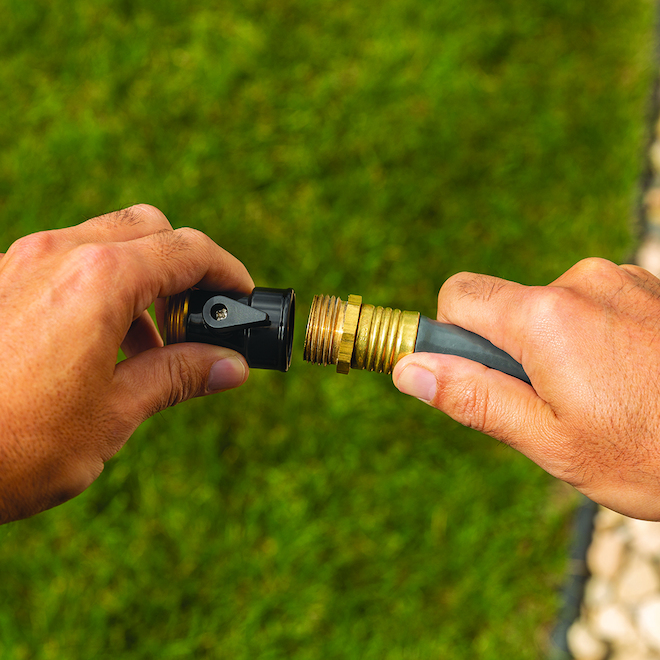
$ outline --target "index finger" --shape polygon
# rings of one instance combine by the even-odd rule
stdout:
[[[522,349],[519,332],[524,325],[523,319],[529,303],[529,294],[534,288],[487,275],[463,272],[453,276],[444,283],[438,295],[438,320],[458,326],[482,336],[499,348],[507,352],[518,362],[522,362]]]
[[[76,268],[93,273],[101,280],[104,290],[104,307],[116,310],[114,316],[122,309],[125,313],[119,322],[118,332],[125,333],[126,327],[157,299],[173,295],[194,286],[212,290],[232,291],[250,293],[254,287],[254,283],[247,270],[240,261],[201,232],[190,228],[167,230],[137,239],[118,243],[86,244],[76,248]]]
[[[209,290],[234,291],[248,293],[254,289],[254,283],[245,266],[240,260],[221,247],[205,234],[193,228],[186,227],[171,231],[164,231],[120,245],[128,253],[135,271],[143,281],[148,282],[151,288],[150,303],[157,297],[166,297],[194,286]]]
[[[74,244],[108,242],[121,242],[137,239],[164,230],[171,230],[172,226],[165,215],[156,207],[146,204],[138,204],[130,207],[111,212],[89,219],[82,223],[72,227],[54,230],[64,238]]]

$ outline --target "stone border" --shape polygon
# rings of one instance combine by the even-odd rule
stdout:
[[[586,554],[586,565],[590,576],[586,583],[579,614],[568,630],[565,642],[574,660],[660,660],[660,523],[632,519],[599,506],[594,522],[592,542]],[[640,180],[637,214],[640,245],[633,261],[660,278],[660,75],[656,75],[650,107],[649,145],[646,153],[645,168]],[[656,49],[656,63],[660,62],[660,56]]]
[[[590,572],[579,617],[568,630],[568,644],[575,660],[660,660],[660,523],[632,519],[600,506],[596,517],[593,540],[587,554],[587,564]]]

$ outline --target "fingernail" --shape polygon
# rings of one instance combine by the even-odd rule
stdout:
[[[210,369],[207,385],[209,391],[214,392],[234,388],[242,384],[245,378],[245,367],[242,361],[235,357],[228,357],[215,362]]]
[[[435,397],[437,385],[436,379],[434,374],[428,370],[416,365],[410,365],[405,367],[399,376],[396,383],[397,388],[402,392],[426,402],[432,401]]]

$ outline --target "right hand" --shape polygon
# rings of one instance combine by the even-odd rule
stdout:
[[[641,268],[629,265],[619,266],[602,259],[587,259],[577,264],[547,287],[530,287],[488,276],[461,272],[443,285],[438,298],[438,319],[480,334],[522,364],[533,385],[457,356],[416,353],[399,360],[392,374],[396,385],[403,392],[414,395],[462,423],[497,438],[526,455],[551,474],[570,483],[593,500],[629,516],[660,521],[660,280]]]

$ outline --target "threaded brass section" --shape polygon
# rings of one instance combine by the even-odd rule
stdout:
[[[177,343],[184,342],[186,337],[186,327],[190,290],[188,290],[167,298],[165,313],[165,335],[164,340],[166,345]]]
[[[353,358],[352,367],[387,374],[391,373],[398,360],[404,356],[414,352],[420,315],[418,312],[405,311],[368,305],[362,305]]]
[[[390,374],[399,358],[414,352],[420,313],[361,304],[361,297],[352,295],[346,304],[336,297],[314,296],[307,326],[304,349],[304,359],[317,364],[337,364],[337,373],[348,373],[349,367]]]
[[[325,366],[337,363],[339,348],[341,341],[346,305],[339,298],[327,296],[316,295],[313,299],[306,331],[303,353],[306,361]]]

